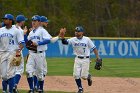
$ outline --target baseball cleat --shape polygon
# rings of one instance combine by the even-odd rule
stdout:
[[[13,93],[18,93],[17,86],[16,84],[15,87],[13,89]]]
[[[83,89],[79,89],[77,93],[83,93]]]
[[[29,90],[28,93],[34,93],[34,91],[33,90]]]
[[[92,83],[91,75],[89,74],[87,79],[89,87],[90,85],[91,87]]]
[[[38,92],[38,89],[36,85],[34,88],[35,93],[36,92]]]
[[[38,93],[44,93],[43,90],[38,90]]]
[[[8,93],[6,91],[2,91],[2,93]]]

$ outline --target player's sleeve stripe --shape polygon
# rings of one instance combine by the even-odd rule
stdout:
[[[23,42],[19,43],[22,44],[25,48],[25,42]]]
[[[27,42],[28,41],[27,36],[27,34],[25,34],[24,37],[24,41]]]
[[[44,45],[50,43],[50,39],[46,39],[41,42],[38,42],[38,45]]]
[[[91,47],[91,51],[93,51],[96,47],[95,45],[92,49]]]
[[[68,41],[64,38],[65,39],[60,39],[62,40],[62,44],[68,45]]]
[[[23,41],[20,41],[19,44],[24,43],[25,43],[24,39]]]

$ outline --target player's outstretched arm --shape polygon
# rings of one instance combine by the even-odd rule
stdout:
[[[64,38],[65,32],[66,32],[66,28],[61,28],[59,32],[58,36],[57,36],[53,38],[51,38],[51,43],[55,43],[59,38]]]
[[[68,42],[65,38],[66,28],[62,28],[60,31],[59,35],[60,39],[61,37],[62,43],[63,44],[67,45],[68,43]]]
[[[100,59],[98,52],[99,51],[95,48],[93,51],[96,57],[96,59]]]

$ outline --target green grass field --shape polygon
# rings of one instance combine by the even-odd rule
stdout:
[[[95,62],[94,61],[95,59],[90,60],[92,61],[90,67],[90,72],[93,76],[98,77],[140,77],[140,59],[128,59],[124,58],[120,59],[109,58],[105,58],[104,60],[103,58],[103,65],[102,70],[95,70],[94,67]],[[68,76],[72,76],[74,60],[74,58],[47,58],[48,66],[48,75],[52,76],[53,75]]]
[[[128,59],[124,58],[120,59],[105,58],[104,60],[103,58],[103,66],[101,70],[95,70],[94,67],[94,63],[95,65],[94,61],[95,59],[90,60],[92,61],[90,67],[90,74],[91,72],[92,76],[97,77],[134,77],[139,78],[140,76],[140,59]],[[73,70],[74,58],[47,58],[48,70],[48,76],[72,76]],[[71,92],[63,92],[47,91],[47,93],[73,93]],[[20,93],[27,93],[27,90],[20,90]],[[1,91],[0,89],[0,93],[2,93]]]

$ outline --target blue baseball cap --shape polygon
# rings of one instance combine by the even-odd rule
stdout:
[[[14,16],[11,14],[5,14],[5,16],[1,19],[5,19],[14,20]]]
[[[48,17],[43,16],[41,16],[41,22],[48,22],[50,21],[46,18]]]
[[[16,17],[16,21],[19,22],[28,20],[27,17],[26,19],[24,15],[19,15]]]
[[[32,17],[32,21],[41,21],[41,19],[39,15],[35,15]]]
[[[75,28],[76,32],[84,32],[84,30],[82,26],[78,26]]]

